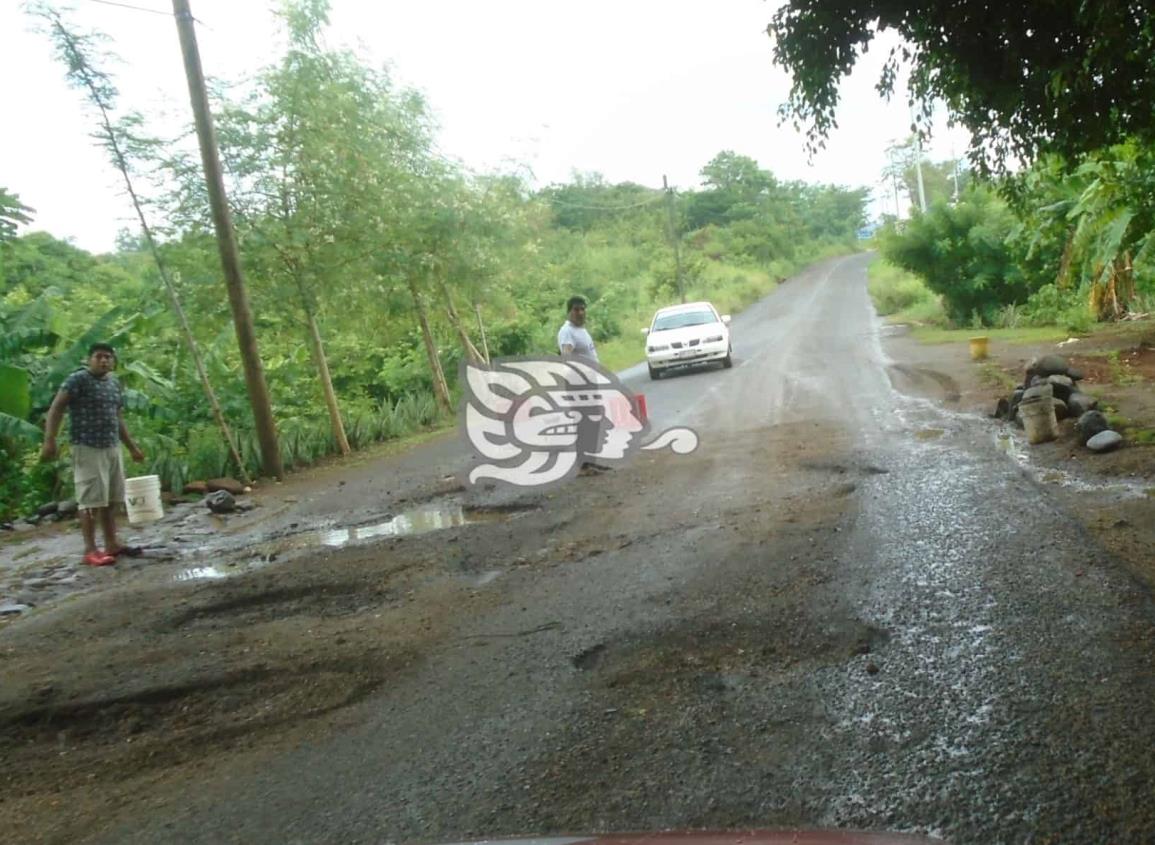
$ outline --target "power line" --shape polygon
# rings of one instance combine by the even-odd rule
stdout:
[[[88,0],[91,2],[103,5],[168,17],[172,17],[172,12],[124,3],[113,0]],[[207,29],[213,29],[198,18],[193,18],[194,21]]]
[[[90,2],[127,9],[144,12],[167,17],[171,16],[172,12],[154,9],[125,3],[117,2],[113,0],[88,0]]]
[[[633,209],[657,203],[664,199],[664,193],[651,198],[637,203],[615,206],[586,205],[580,204],[570,203],[551,197],[543,196],[539,192],[537,196],[553,204],[576,209],[598,211],[612,211]]]

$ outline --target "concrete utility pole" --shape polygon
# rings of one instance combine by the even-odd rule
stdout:
[[[916,170],[919,201],[921,211],[925,214],[927,209],[922,167],[922,153],[921,136],[916,131],[915,136]]]
[[[959,173],[958,160],[953,140],[951,146],[951,154],[953,173],[954,190],[952,200],[952,204],[957,204],[959,200]]]
[[[188,0],[173,0],[173,9],[180,40],[212,214],[222,266],[260,448],[264,475],[276,478],[283,476],[283,470],[268,390],[259,353],[233,226],[227,202],[218,151],[193,22]]]
[[[895,221],[899,220],[901,213],[898,178],[899,168],[895,160],[895,150],[897,142],[892,142],[891,146],[887,148],[888,159],[890,163],[889,173],[892,183],[895,205]]]
[[[680,302],[685,304],[685,294],[683,286],[683,275],[680,248],[680,241],[675,224],[674,194],[668,185],[667,177],[663,173],[663,190],[665,191],[668,216],[669,235],[674,252],[675,260],[676,286]]]

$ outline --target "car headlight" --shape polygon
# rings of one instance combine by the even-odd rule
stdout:
[[[669,349],[669,345],[658,345],[654,346],[649,346],[647,351],[653,353],[658,352],[665,351]]]
[[[715,336],[707,337],[704,342],[709,343],[722,341],[725,337],[722,335],[717,335]]]

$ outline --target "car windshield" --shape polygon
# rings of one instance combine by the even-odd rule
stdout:
[[[651,331],[655,332],[700,325],[704,325],[718,322],[717,318],[713,312],[707,309],[702,310],[677,312],[658,316]]]

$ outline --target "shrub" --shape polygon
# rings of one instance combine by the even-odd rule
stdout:
[[[893,263],[921,277],[930,290],[941,295],[948,315],[956,324],[970,323],[976,314],[982,323],[994,322],[1000,307],[1025,301],[1029,293],[1028,283],[1014,259],[1007,240],[1015,224],[1011,210],[989,190],[975,186],[958,204],[937,203],[925,214],[916,214],[901,231],[892,225],[879,238],[883,256]]]

